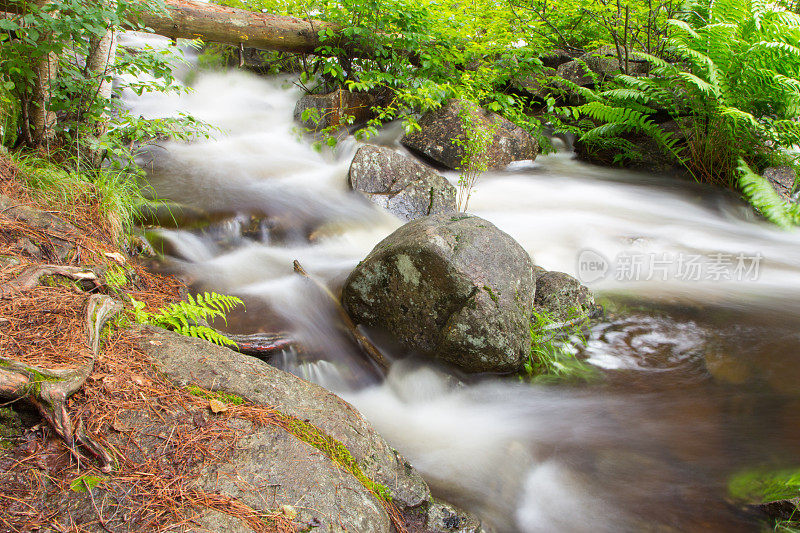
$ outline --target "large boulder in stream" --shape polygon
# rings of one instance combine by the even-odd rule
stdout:
[[[478,128],[493,129],[492,142],[488,150],[488,168],[493,169],[503,168],[513,161],[535,159],[539,152],[537,143],[530,134],[501,116],[481,108],[469,109],[464,101],[454,99],[448,101],[440,108],[426,113],[419,121],[420,130],[407,134],[401,139],[401,143],[412,151],[451,169],[461,168],[465,152],[462,146],[456,140],[464,140],[465,134],[461,113],[469,113],[470,119]]]
[[[441,214],[415,220],[401,227],[377,245],[349,276],[343,288],[343,305],[355,322],[385,330],[405,348],[456,366],[467,372],[509,372],[519,370],[530,349],[529,329],[535,285],[531,258],[515,240],[486,220],[467,214]]]
[[[360,148],[356,153],[349,171],[349,181],[352,188],[360,192],[371,201],[406,221],[434,214],[456,211],[456,190],[445,178],[426,166],[390,148],[367,145]]]

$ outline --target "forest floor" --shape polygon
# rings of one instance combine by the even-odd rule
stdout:
[[[179,299],[185,288],[174,278],[152,274],[118,246],[96,203],[89,201],[74,205],[41,205],[20,175],[20,170],[0,153],[0,198],[4,203],[0,213],[0,356],[6,363],[0,366],[0,468],[0,531],[86,531],[156,530],[190,524],[195,512],[211,509],[243,520],[256,531],[293,531],[292,521],[280,514],[265,516],[228,497],[201,492],[192,486],[194,476],[206,462],[222,459],[233,451],[237,438],[218,417],[202,415],[211,408],[208,397],[176,386],[156,372],[136,344],[137,333],[126,310],[104,329],[103,346],[87,380],[65,403],[71,433],[66,439],[55,430],[47,415],[47,406],[35,400],[36,395],[5,401],[1,379],[8,376],[8,361],[47,370],[71,369],[92,361],[91,350],[87,342],[87,307],[92,294],[105,294],[124,301],[132,297],[154,310]],[[134,411],[161,418],[169,435],[181,436],[171,444],[168,438],[162,454],[133,453],[142,446],[123,425],[121,413]],[[30,288],[17,282],[23,275],[44,265],[92,268],[98,279],[74,281],[58,275],[46,276]],[[116,495],[116,504],[110,510],[96,503],[93,488],[103,485]],[[112,462],[103,461],[103,454],[71,439],[82,434],[100,445]],[[177,411],[196,413],[192,418],[167,416]]]

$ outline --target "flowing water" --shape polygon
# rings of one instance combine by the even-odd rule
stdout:
[[[274,363],[332,389],[356,406],[388,441],[418,469],[438,495],[473,512],[498,531],[758,531],[754,517],[728,501],[726,484],[733,473],[758,466],[797,466],[800,444],[800,233],[781,231],[756,219],[734,196],[673,178],[595,167],[577,162],[567,150],[481,176],[470,202],[470,211],[489,220],[516,238],[540,266],[580,276],[607,305],[607,316],[593,327],[578,355],[598,369],[598,380],[581,385],[533,385],[495,376],[461,382],[445,370],[393,352],[397,359],[385,381],[378,381],[337,326],[334,309],[291,268],[294,259],[335,290],[373,246],[402,224],[347,189],[347,169],[358,144],[352,138],[341,141],[336,153],[318,153],[294,129],[291,112],[300,93],[287,79],[266,79],[240,72],[192,73],[192,93],[175,97],[125,95],[125,103],[136,113],[150,118],[188,112],[220,129],[213,139],[186,144],[164,143],[141,155],[156,196],[181,202],[203,214],[178,213],[179,227],[150,233],[168,253],[159,268],[186,276],[196,289],[236,294],[246,301],[248,311],[231,316],[232,332],[289,331],[308,349],[304,358],[288,352]],[[373,142],[399,148],[400,127],[391,124]]]

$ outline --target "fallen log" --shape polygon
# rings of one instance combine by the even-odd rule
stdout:
[[[300,19],[294,17],[255,12],[192,0],[165,0],[165,10],[139,12],[139,22],[159,35],[171,38],[200,39],[206,42],[215,42],[261,49],[298,53],[312,53],[323,43],[318,34],[320,30],[331,30],[338,34],[339,27],[333,23],[312,19]],[[0,0],[0,11],[24,15],[24,4],[16,0]],[[128,25],[132,30],[139,27],[132,23]]]
[[[317,279],[309,275],[296,259],[293,263],[294,271],[311,282],[328,298],[329,298],[336,309],[343,325],[352,338],[363,352],[385,373],[389,370],[390,363],[387,357],[383,355],[379,348],[373,343],[361,332],[342,306],[339,300],[327,286]]]
[[[150,28],[160,35],[172,38],[201,39],[207,42],[216,42],[255,48],[298,53],[312,53],[323,43],[319,37],[319,31],[328,29],[338,32],[338,25],[313,19],[305,20],[293,17],[261,13],[190,0],[167,0],[165,12],[146,12],[141,14],[141,23]]]

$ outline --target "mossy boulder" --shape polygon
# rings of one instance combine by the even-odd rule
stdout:
[[[530,346],[529,326],[535,287],[532,262],[528,254],[515,240],[486,220],[467,214],[440,214],[419,219],[406,224],[380,242],[349,276],[344,285],[342,297],[343,305],[355,322],[385,330],[406,349],[453,365],[467,372],[512,372],[521,368]]]
[[[428,167],[401,153],[389,148],[369,145],[364,145],[357,151],[349,170],[349,182],[354,191],[358,191],[371,201],[406,221],[434,214],[456,211],[456,190],[446,179]]]
[[[488,149],[488,169],[502,169],[513,161],[535,159],[539,151],[537,143],[530,134],[501,116],[481,108],[466,110],[469,104],[461,100],[451,99],[440,108],[426,113],[418,122],[420,129],[402,137],[401,143],[412,151],[451,169],[461,168],[465,153],[464,148],[455,140],[465,140],[465,133],[461,116],[462,112],[469,113],[471,122],[478,128],[493,130],[492,141]]]

